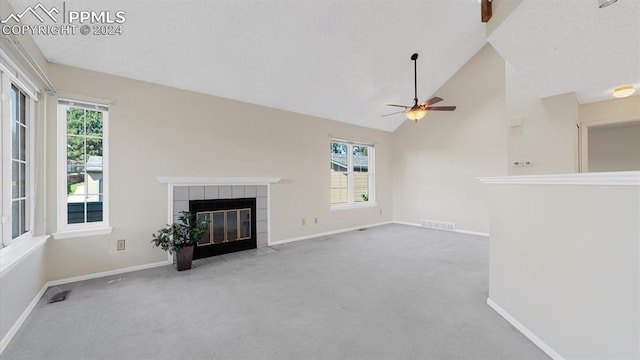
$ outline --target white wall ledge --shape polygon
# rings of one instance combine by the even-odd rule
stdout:
[[[158,182],[173,185],[262,185],[276,183],[282,179],[278,177],[168,177],[158,176],[156,178]]]
[[[600,185],[604,186],[608,185],[619,186],[640,186],[640,171],[627,171],[623,172],[601,172],[583,173],[561,174],[537,175],[518,176],[496,177],[479,177],[477,179],[486,184],[493,184],[548,185]]]
[[[4,276],[8,272],[37,249],[43,246],[49,238],[49,235],[43,235],[41,236],[34,236],[19,240],[0,250],[0,278]]]

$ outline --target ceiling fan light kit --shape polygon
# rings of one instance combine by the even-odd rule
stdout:
[[[412,120],[416,122],[426,116],[427,112],[427,111],[419,107],[415,109],[413,108],[404,113],[409,120]]]
[[[410,60],[414,61],[414,105],[412,106],[389,104],[386,106],[400,107],[405,108],[405,110],[384,115],[383,117],[401,113],[404,113],[407,118],[416,122],[425,117],[429,110],[444,111],[452,111],[456,109],[456,106],[431,106],[443,100],[442,98],[434,97],[422,103],[418,104],[417,87],[417,65],[418,53],[413,53]]]
[[[630,96],[635,92],[635,88],[631,85],[625,85],[627,86],[622,86],[614,89],[613,94],[614,97],[618,98],[622,98]]]

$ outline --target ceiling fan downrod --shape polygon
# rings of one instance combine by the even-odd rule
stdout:
[[[411,61],[412,59],[414,62],[414,106],[417,106],[418,104],[417,91],[417,63],[418,53],[414,53],[411,57]]]

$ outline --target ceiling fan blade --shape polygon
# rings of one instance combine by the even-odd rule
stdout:
[[[383,115],[381,116],[384,117],[385,117],[398,114],[406,112],[404,111],[399,111],[397,112],[391,113]]]
[[[394,104],[386,104],[386,106],[400,107],[407,108],[411,108],[411,106],[400,105]]]
[[[428,106],[424,108],[430,111],[434,110],[435,111],[454,111],[456,108],[456,106]]]
[[[434,97],[428,100],[427,100],[420,105],[423,106],[429,106],[440,102],[444,100],[443,99],[438,97]]]

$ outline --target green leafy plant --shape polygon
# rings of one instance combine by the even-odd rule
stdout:
[[[198,220],[195,215],[187,211],[181,211],[177,223],[167,224],[166,227],[160,229],[154,234],[151,241],[154,245],[166,251],[171,250],[178,253],[182,248],[196,244],[206,232],[208,228],[208,221],[203,219]]]

